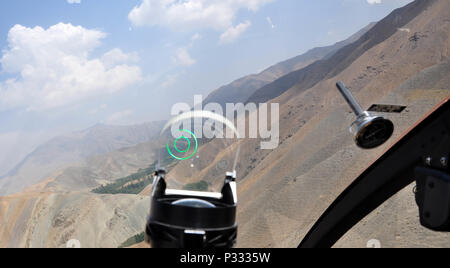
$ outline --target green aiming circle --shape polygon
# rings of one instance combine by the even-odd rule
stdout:
[[[179,152],[179,153],[183,153],[188,152],[191,146],[190,141],[189,139],[184,136],[182,136],[178,138],[174,141],[174,146],[175,150]],[[180,150],[177,146],[178,141],[180,140],[183,139],[187,141],[188,143],[188,145],[186,149],[184,150]]]
[[[191,140],[183,135],[175,140],[173,145],[175,149],[178,153],[184,153],[188,152],[191,148]],[[198,149],[198,142],[197,138],[191,131],[187,130],[178,130],[181,132],[188,133],[190,137],[194,139],[195,144],[195,148],[192,154],[186,157],[178,157],[172,152],[170,148],[169,143],[167,143],[167,149],[169,154],[174,158],[181,161],[190,159],[194,156]],[[187,140],[188,144],[187,149],[181,150],[177,147],[178,140],[179,142],[181,139]]]

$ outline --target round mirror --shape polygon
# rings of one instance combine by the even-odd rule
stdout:
[[[382,117],[376,117],[366,116],[361,118],[354,122],[350,129],[350,130],[354,135],[356,144],[360,147],[364,149],[372,149],[377,147],[385,143],[392,135],[394,130],[394,126],[392,122]]]

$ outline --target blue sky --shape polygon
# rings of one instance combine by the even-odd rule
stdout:
[[[180,101],[192,103],[194,94],[206,95],[213,90],[242,76],[260,71],[278,62],[300,54],[314,47],[328,45],[343,40],[371,22],[380,20],[394,9],[407,4],[410,0],[186,0],[48,0],[44,1],[26,0],[0,1],[0,175],[9,169],[40,143],[53,136],[67,132],[87,128],[97,123],[118,124],[129,124],[168,118],[171,105]]]

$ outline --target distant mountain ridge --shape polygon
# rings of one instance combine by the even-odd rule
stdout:
[[[87,158],[104,154],[150,141],[158,137],[164,122],[160,121],[129,126],[112,126],[99,124],[85,130],[79,131],[56,137],[41,145],[35,150],[27,156],[19,164],[0,180],[0,193],[8,193],[21,190],[44,179],[48,176],[51,176],[54,172],[67,166],[81,161]]]
[[[227,85],[223,86],[209,94],[203,103],[218,103],[224,107],[226,103],[245,103],[254,92],[277,79],[294,71],[301,69],[318,60],[329,58],[331,56],[340,49],[356,41],[374,26],[377,23],[373,22],[368,25],[347,39],[343,41],[338,42],[333,45],[322,47],[314,48],[301,55],[295,57],[281,62],[270,67],[258,74],[251,75],[238,79]]]

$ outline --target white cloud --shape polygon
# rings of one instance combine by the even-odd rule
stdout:
[[[81,0],[67,0],[67,3],[72,4],[80,4],[81,2]]]
[[[126,125],[130,124],[130,118],[133,113],[133,111],[131,110],[126,110],[118,112],[117,112],[108,117],[106,121],[107,124],[113,124],[117,125],[119,124]]]
[[[382,1],[380,0],[367,0],[368,3],[372,5],[375,4],[381,4]]]
[[[202,39],[202,36],[198,33],[195,34],[191,37],[190,42],[188,46],[189,48],[193,47],[196,42]]]
[[[115,48],[110,51],[104,54],[101,59],[107,68],[110,68],[115,66],[118,65],[130,63],[137,63],[139,60],[139,56],[136,52],[127,54],[123,52],[119,49]]]
[[[250,21],[246,21],[246,22],[240,24],[235,27],[233,27],[233,26],[226,30],[220,37],[221,44],[222,43],[231,43],[235,41],[238,38],[251,26],[251,22]]]
[[[191,66],[195,64],[196,62],[190,55],[186,48],[180,48],[178,49],[177,49],[175,57],[173,59],[176,64],[183,66]]]
[[[107,104],[101,104],[100,106],[89,111],[91,112],[88,113],[93,114],[97,114],[97,113],[105,110],[109,107],[108,106]]]
[[[164,82],[163,82],[161,86],[164,88],[166,88],[172,86],[177,81],[178,75],[179,74],[175,74],[173,75],[167,75]]]
[[[191,36],[189,44],[187,46],[179,48],[176,50],[175,55],[172,59],[178,65],[188,67],[194,65],[196,62],[196,60],[192,58],[188,50],[189,49],[193,47],[196,41],[200,40],[203,37],[198,33],[197,33],[192,36]],[[167,87],[171,85],[175,82],[175,76],[169,76],[169,80],[168,78],[167,81],[163,83],[162,87]],[[169,47],[171,46],[166,46]]]
[[[273,29],[275,28],[275,26],[271,18],[269,17],[266,18],[266,19],[270,27]]]
[[[88,58],[92,51],[100,46],[102,40],[107,34],[97,30],[91,30],[69,24],[60,23],[47,29],[39,27],[29,28],[19,25],[12,27],[8,34],[8,48],[3,51],[3,55],[0,60],[2,71],[14,77],[0,83],[0,110],[23,106],[29,110],[41,110],[66,105],[89,97],[107,94],[121,90],[135,83],[141,79],[141,71],[139,67],[127,64],[127,62],[134,62],[138,59],[136,54],[126,54],[115,48],[99,58]]]
[[[142,0],[142,3],[134,8],[129,14],[129,18],[132,23],[137,26],[162,26],[177,30],[184,30],[202,28],[210,28],[222,31],[232,26],[236,13],[241,9],[246,9],[252,11],[256,11],[262,6],[274,0]]]
[[[194,42],[200,39],[201,39],[201,35],[198,33],[194,34],[191,38],[191,41]]]

